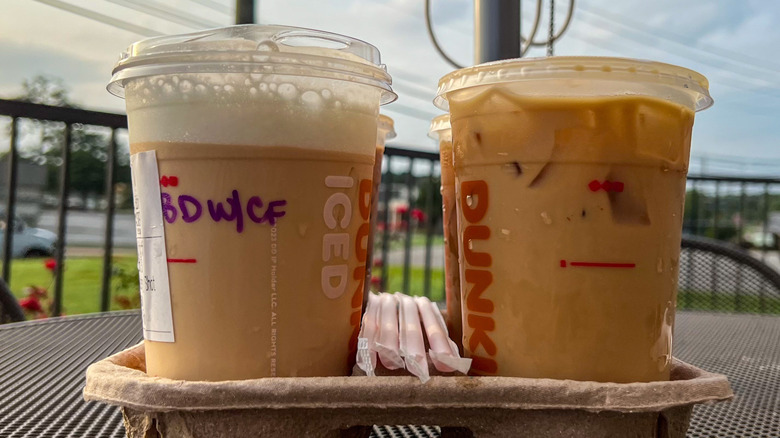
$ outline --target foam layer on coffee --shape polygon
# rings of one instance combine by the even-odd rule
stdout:
[[[265,146],[292,145],[303,148],[374,155],[373,145],[376,137],[376,119],[378,111],[379,89],[347,82],[287,75],[243,73],[210,73],[197,74],[158,75],[129,81],[125,87],[131,139],[132,143],[154,141]]]

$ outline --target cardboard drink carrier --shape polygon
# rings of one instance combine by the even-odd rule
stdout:
[[[215,382],[173,380],[146,375],[144,345],[140,344],[88,367],[84,399],[108,403],[121,407],[129,438],[262,436],[267,437],[369,437],[374,424],[439,425],[442,437],[614,437],[683,438],[686,433],[694,404],[730,399],[733,395],[725,376],[708,372],[677,360],[673,361],[670,381],[624,384],[509,377],[466,376],[439,372],[434,365],[435,354],[424,355],[422,361],[428,368],[425,373],[411,367],[388,370],[378,359],[370,370],[374,377],[367,377],[359,357],[351,377],[268,378]],[[425,333],[425,345],[430,347],[429,335]],[[371,315],[371,299],[366,315]]]

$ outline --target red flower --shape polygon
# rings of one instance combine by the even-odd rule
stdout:
[[[45,260],[44,264],[45,268],[53,272],[56,268],[57,267],[57,263],[55,259],[51,258]]]
[[[46,298],[47,298],[47,290],[43,288],[36,286],[30,286],[25,289],[26,295],[28,297],[32,297],[37,299]]]
[[[377,288],[379,288],[381,283],[381,278],[374,276],[373,275],[370,281],[371,285]]]
[[[419,222],[424,222],[426,217],[425,213],[421,210],[416,208],[411,211],[411,214],[412,218]]]
[[[40,301],[36,297],[32,296],[30,297],[24,298],[19,301],[20,306],[24,309],[31,312],[43,312]]]

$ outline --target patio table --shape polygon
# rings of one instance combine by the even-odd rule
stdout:
[[[81,393],[84,386],[85,370],[89,364],[138,343],[142,340],[140,313],[136,310],[66,317],[0,326],[0,437],[125,437],[120,409],[100,403],[83,401]],[[780,437],[780,317],[768,316],[678,312],[675,343],[675,355],[685,361],[709,371],[727,374],[736,396],[732,402],[696,406],[688,437]],[[373,435],[379,437],[438,437],[438,430],[432,427],[374,426]]]

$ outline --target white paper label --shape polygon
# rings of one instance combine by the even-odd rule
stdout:
[[[155,150],[133,154],[130,158],[132,183],[134,202],[138,256],[138,264],[144,336],[146,340],[162,342],[174,342],[174,336],[169,281],[163,221],[159,176]]]

